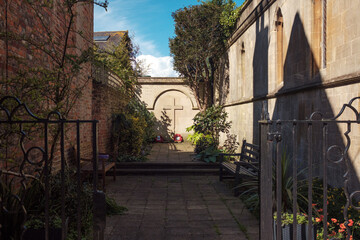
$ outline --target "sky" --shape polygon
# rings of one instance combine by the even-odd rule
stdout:
[[[94,31],[119,31],[128,30],[133,42],[140,47],[140,53],[137,59],[142,61],[147,70],[146,75],[154,77],[175,77],[179,74],[173,70],[172,61],[168,44],[170,38],[174,37],[174,22],[171,15],[178,9],[191,5],[196,5],[200,3],[196,0],[109,0],[109,5],[107,11],[101,7],[95,6],[94,13]],[[242,4],[243,0],[235,0],[238,6]]]

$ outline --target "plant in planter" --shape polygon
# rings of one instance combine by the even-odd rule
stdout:
[[[25,223],[25,229],[26,229],[23,236],[23,240],[30,240],[35,239],[40,240],[45,239],[45,218],[44,216],[38,217],[31,216],[33,217]],[[62,222],[60,217],[59,216],[55,216],[50,219],[49,238],[53,240],[61,240],[62,238]],[[65,227],[66,225],[65,233],[69,232],[68,231],[68,217],[66,220]]]
[[[287,213],[282,213],[281,218],[282,226],[281,236],[282,234],[282,239],[292,239],[292,237],[294,229],[293,214]],[[308,218],[306,214],[301,213],[296,215],[297,224],[296,228],[297,234],[297,240],[308,240],[307,236],[308,230]],[[313,236],[310,240],[316,239],[317,230],[316,225],[317,222],[313,219],[312,220],[314,225],[313,226],[313,231],[312,229]],[[275,212],[274,217],[274,239],[276,239],[276,222],[277,218]]]

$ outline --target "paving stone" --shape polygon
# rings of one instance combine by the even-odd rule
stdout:
[[[204,176],[139,175],[135,176],[130,175],[126,176],[119,176],[116,181],[108,181],[107,191],[117,202],[122,204],[129,209],[126,215],[107,217],[106,240],[148,240],[191,240],[204,239],[209,240],[246,239],[244,233],[242,233],[234,217],[238,220],[240,224],[246,227],[251,240],[258,239],[258,221],[244,208],[240,200],[232,195],[232,192],[224,182],[218,182],[218,176]],[[168,149],[166,143],[157,148],[157,155],[150,158],[159,161],[159,156],[170,157],[180,151]],[[178,157],[173,159],[180,161]]]

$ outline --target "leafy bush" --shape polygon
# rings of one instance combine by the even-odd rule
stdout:
[[[7,239],[20,239],[20,233],[24,230],[23,225],[27,228],[33,228],[35,229],[44,228],[45,224],[45,185],[41,179],[32,179],[25,183],[27,188],[12,188],[11,182],[1,181],[1,186],[0,190],[3,206],[7,211],[0,215],[0,222],[3,227],[0,230],[0,234]],[[61,228],[62,203],[65,202],[65,215],[68,219],[68,234],[67,239],[77,239],[77,217],[78,205],[80,202],[81,210],[81,231],[83,239],[92,239],[93,217],[93,196],[92,185],[85,183],[80,189],[80,201],[78,195],[79,186],[73,182],[76,182],[76,174],[74,170],[70,169],[65,169],[65,194],[63,200],[61,192],[61,176],[60,172],[49,177],[49,213],[50,227]],[[121,214],[127,210],[126,208],[118,205],[115,200],[106,196],[107,215],[116,215]],[[23,199],[23,207],[21,204],[21,199]],[[13,197],[17,194],[20,198]]]
[[[188,140],[192,142],[195,146],[195,151],[197,154],[197,158],[207,162],[215,162],[218,155],[222,152],[235,152],[238,145],[236,141],[236,135],[230,135],[229,130],[231,126],[231,122],[226,121],[228,115],[221,106],[212,106],[207,109],[204,113],[200,112],[194,118],[194,124],[186,129],[188,132],[193,131],[195,132],[189,135]],[[220,133],[226,133],[229,139],[225,142],[224,149],[226,150],[220,150],[219,145],[219,137]]]
[[[155,119],[154,115],[147,110],[145,104],[136,100],[131,100],[125,108],[124,112],[113,115],[113,141],[115,153],[118,157],[118,161],[141,161],[145,160],[145,156],[149,153],[150,148],[150,144],[153,140],[155,136],[154,132],[153,127],[155,123]]]

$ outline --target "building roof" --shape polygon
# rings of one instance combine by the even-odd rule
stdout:
[[[120,43],[121,39],[125,36],[126,38],[128,35],[128,31],[108,31],[104,32],[94,32],[94,41],[97,46],[101,49],[105,49],[112,46],[116,46]]]

